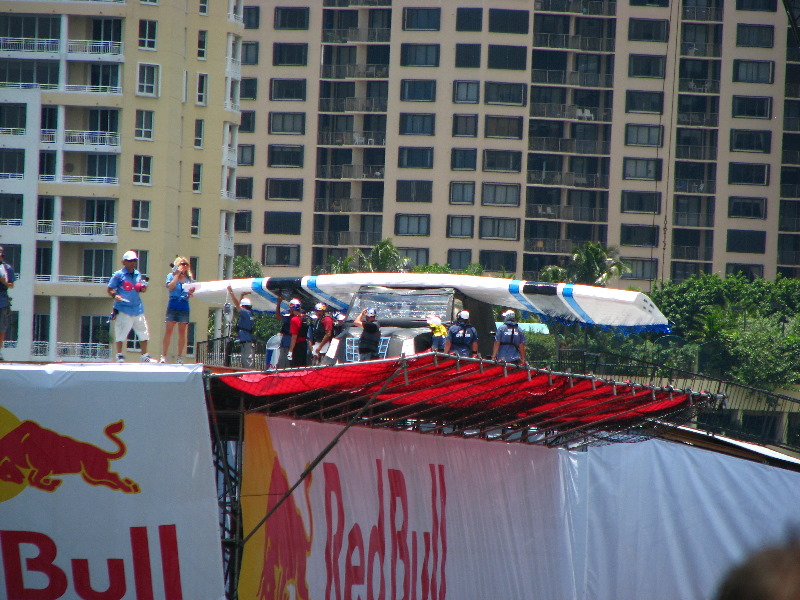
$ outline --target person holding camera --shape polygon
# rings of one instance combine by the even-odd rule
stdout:
[[[107,288],[107,292],[114,300],[114,326],[116,345],[116,359],[118,363],[125,363],[125,357],[122,353],[122,344],[127,341],[128,335],[132,328],[139,339],[142,353],[140,361],[144,363],[154,362],[147,352],[149,333],[141,296],[147,289],[149,278],[137,271],[138,259],[136,252],[130,250],[125,252],[122,258],[123,268],[115,272],[110,279]]]
[[[162,348],[162,354],[158,363],[165,363],[173,331],[177,323],[178,330],[176,364],[183,364],[183,354],[186,347],[190,310],[189,303],[192,293],[183,287],[194,281],[189,262],[186,258],[180,256],[175,259],[172,271],[166,276],[166,286],[169,291],[169,297],[165,319],[165,330]]]

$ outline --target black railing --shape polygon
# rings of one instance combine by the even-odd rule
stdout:
[[[241,358],[241,345],[238,340],[232,337],[221,337],[198,342],[196,346],[196,362],[209,366],[242,369]],[[265,342],[254,342],[254,365],[253,370],[265,370],[267,365],[267,355]]]

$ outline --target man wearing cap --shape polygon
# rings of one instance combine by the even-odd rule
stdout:
[[[330,342],[333,336],[334,322],[332,317],[326,314],[327,306],[323,303],[317,303],[313,309],[317,317],[317,323],[314,329],[312,357],[313,364],[319,364],[322,356],[327,352]]]
[[[304,318],[301,301],[298,299],[292,299],[289,303],[289,307],[291,315],[289,322],[289,329],[290,341],[288,349],[287,357],[290,368],[302,367],[307,366],[308,352],[308,344],[307,337],[308,325]]]
[[[432,338],[431,351],[443,352],[445,347],[447,334],[448,334],[446,327],[442,325],[441,320],[438,316],[432,315],[427,317],[427,323],[431,330]]]
[[[230,285],[228,291],[233,302],[239,312],[237,323],[237,336],[240,343],[241,361],[242,368],[247,369],[254,369],[254,347],[255,337],[253,333],[254,323],[254,316],[252,310],[252,302],[248,296],[249,292],[243,292],[238,300]]]
[[[522,365],[526,364],[525,357],[525,335],[520,329],[515,320],[515,312],[510,309],[502,313],[503,323],[497,328],[493,350],[492,360],[514,363]]]
[[[140,361],[144,363],[154,362],[147,352],[149,333],[141,296],[147,290],[148,279],[137,270],[138,256],[134,251],[130,250],[125,252],[122,258],[123,268],[114,273],[108,283],[107,292],[114,300],[116,355],[117,362],[124,363],[126,359],[122,353],[122,344],[127,341],[128,335],[132,328],[139,339],[142,353]]]
[[[8,289],[13,288],[16,280],[16,275],[11,265],[4,261],[4,249],[0,245],[0,360],[3,360],[2,351],[4,344],[6,335],[6,331],[10,323],[11,313],[11,306],[10,299],[8,295]]]
[[[478,353],[478,337],[477,330],[469,323],[470,313],[466,310],[461,310],[457,316],[457,322],[449,328],[444,350],[445,353],[452,353],[467,357],[477,357]]]
[[[358,315],[354,321],[354,326],[363,327],[363,331],[360,337],[358,348],[359,355],[361,361],[368,360],[372,360],[380,358],[379,350],[380,342],[380,323],[376,320],[377,314],[375,308],[366,308]]]

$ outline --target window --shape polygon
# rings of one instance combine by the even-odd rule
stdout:
[[[273,43],[273,66],[305,66],[307,63],[307,52],[308,44],[304,43]]]
[[[295,113],[271,112],[269,115],[269,134],[276,134],[299,135],[305,133],[305,113]]]
[[[479,261],[486,271],[512,273],[516,271],[517,253],[512,251],[481,250],[479,254]]]
[[[453,131],[452,135],[455,137],[477,137],[477,115],[460,114],[455,114],[453,117]]]
[[[479,103],[479,89],[480,83],[477,81],[455,81],[453,85],[453,103]]]
[[[102,277],[108,273],[113,271],[112,265],[114,265],[113,252],[110,250],[95,248],[88,248],[83,250],[83,276],[88,277]]]
[[[738,96],[733,96],[732,109],[732,116],[735,118],[750,118],[771,119],[771,113],[772,97],[766,97]]]
[[[757,278],[763,278],[764,266],[759,264],[726,263],[726,275],[742,273],[751,281]]]
[[[487,206],[520,206],[520,201],[521,189],[519,184],[511,184],[489,183],[482,183],[482,195],[481,204]]]
[[[453,270],[464,270],[472,263],[472,251],[469,249],[449,249],[447,256],[447,263]]]
[[[156,50],[157,21],[149,20],[139,20],[139,28],[138,47],[141,49]]]
[[[663,114],[663,92],[638,91],[628,90],[626,93],[626,112],[631,113],[642,113]]]
[[[264,214],[264,234],[271,234],[300,235],[301,231],[301,212],[273,211],[266,211]]]
[[[447,232],[447,237],[451,237],[472,238],[474,234],[474,217],[467,215],[448,215]]]
[[[634,225],[622,224],[620,232],[620,241],[621,245],[630,246],[658,247],[659,229],[657,225]]]
[[[667,42],[669,34],[669,22],[666,20],[644,19],[635,19],[631,18],[629,22],[629,28],[628,37],[629,41],[660,42]]]
[[[453,148],[451,151],[451,170],[476,170],[477,151],[476,149]]]
[[[201,209],[194,206],[191,210],[191,216],[190,233],[192,237],[199,237],[200,233],[200,221]]]
[[[269,266],[299,266],[300,250],[300,245],[268,245],[264,244],[262,250],[262,264]]]
[[[147,64],[138,64],[137,90],[137,94],[140,95],[156,97],[159,93],[159,65]]]
[[[0,194],[0,224],[7,225],[21,225],[23,210],[23,196],[20,194]]]
[[[489,8],[489,31],[495,33],[529,34],[529,11],[525,10],[519,10],[499,9]]]
[[[662,159],[657,159],[624,158],[623,167],[623,178],[629,180],[634,179],[660,181],[661,175]]]
[[[773,82],[773,73],[774,65],[773,61],[740,60],[735,58],[733,69],[733,82],[755,83],[770,84]]]
[[[631,54],[629,57],[629,77],[642,78],[664,78],[666,56],[651,55]]]
[[[248,233],[251,232],[252,224],[252,211],[236,211],[234,218],[234,232]]]
[[[258,29],[260,25],[260,6],[244,6],[242,14],[245,29]]]
[[[491,45],[491,43],[488,48],[488,68],[493,69],[518,70],[526,70],[527,66],[527,47],[523,46]]]
[[[726,250],[728,252],[764,254],[766,249],[766,231],[742,230],[738,230],[732,229],[727,231]]]
[[[150,201],[142,200],[133,200],[132,205],[131,228],[138,230],[149,230],[150,226]]]
[[[254,163],[254,156],[255,146],[251,144],[240,144],[237,148],[237,164],[243,166],[252,166]]]
[[[433,80],[413,80],[405,79],[401,81],[401,101],[433,102],[436,98],[436,82]]]
[[[274,28],[277,30],[309,30],[309,8],[305,7],[276,7],[275,12],[275,17]]]
[[[483,171],[496,171],[521,172],[521,163],[522,153],[519,151],[495,150],[484,150],[483,155]]]
[[[252,244],[238,244],[234,243],[234,257],[239,256],[244,256],[249,258],[252,257]]]
[[[487,115],[485,118],[485,130],[484,134],[486,138],[499,138],[522,139],[523,129],[523,117],[513,117],[495,116]]]
[[[194,148],[202,148],[204,143],[204,119],[195,119],[194,132]]]
[[[0,149],[0,173],[21,175],[24,174],[25,160],[25,154],[24,150],[14,149]]]
[[[661,192],[655,192],[629,191],[623,191],[621,199],[621,211],[624,213],[637,213],[660,214],[661,200]]]
[[[235,194],[237,199],[253,199],[253,177],[237,177],[235,184]]]
[[[629,279],[652,280],[656,279],[658,272],[658,260],[654,259],[626,258],[622,261],[630,267],[630,272],[623,272],[621,279]]]
[[[283,200],[300,201],[303,197],[303,179],[275,179],[271,178],[266,180],[266,200]]]
[[[736,9],[743,11],[755,11],[776,12],[777,4],[777,0],[736,0]]]
[[[153,124],[154,112],[149,110],[136,110],[135,117],[135,138],[143,140],[153,140]]]
[[[774,26],[770,25],[755,25],[738,23],[737,26],[737,32],[736,45],[740,47],[751,47],[772,48],[774,45]]]
[[[401,235],[430,236],[430,215],[422,214],[397,214],[395,218],[395,235]]]
[[[396,186],[396,202],[423,202],[428,203],[432,202],[432,181],[416,180],[398,180]]]
[[[199,262],[199,257],[194,256],[190,256],[189,259],[190,265],[190,269],[196,279],[200,279]],[[142,262],[142,252],[138,250],[139,262],[141,268]]]
[[[201,105],[207,105],[208,101],[208,74],[198,73],[197,76],[197,81],[196,104]]]
[[[303,167],[304,161],[304,146],[269,145],[268,150],[268,166],[273,167],[292,167],[299,168]]]
[[[729,184],[740,185],[769,185],[769,164],[737,163],[732,161],[729,165],[729,175],[728,180]]]
[[[398,167],[403,168],[433,168],[433,148],[415,147],[400,147],[398,157]]]
[[[455,61],[455,67],[460,68],[480,68],[481,44],[456,44]]]
[[[143,4],[147,4],[156,5],[158,4],[158,0],[140,0],[140,3]]]
[[[255,123],[256,115],[255,111],[247,110],[249,111],[241,111],[241,122],[239,128],[239,133],[251,133],[255,131]]]
[[[200,163],[194,163],[192,171],[192,192],[198,193],[202,191],[202,168],[204,166]]]
[[[240,99],[245,100],[256,100],[258,91],[258,78],[242,78],[240,81]]]
[[[24,104],[18,104],[0,103],[0,128],[7,129],[26,129],[26,114],[27,106]],[[42,123],[42,129],[51,129],[55,127],[49,127],[44,123]]]
[[[435,131],[435,114],[400,113],[400,118],[399,131],[400,135],[434,135]]]
[[[626,145],[633,146],[653,146],[658,147],[662,146],[662,142],[663,126],[657,125],[646,125],[626,124]]]
[[[408,267],[412,267],[420,265],[427,265],[429,262],[429,248],[413,248],[403,247],[405,248],[397,248],[402,257],[406,259],[406,263]]]
[[[259,42],[247,41],[249,42],[243,42],[241,46],[241,65],[257,65],[259,60]]]
[[[732,129],[730,133],[730,150],[733,152],[747,152],[770,153],[771,149],[771,131],[767,130],[748,130]]]
[[[152,169],[152,156],[134,155],[133,184],[150,185],[151,183]]]
[[[450,182],[450,204],[474,204],[475,188],[475,182]]]
[[[208,13],[208,4],[209,0],[199,0],[199,6],[198,10],[200,15],[207,15]]]
[[[734,218],[766,219],[766,198],[748,197],[741,197],[735,196],[728,199],[728,217]]]
[[[482,20],[483,12],[481,8],[456,8],[456,31],[461,31],[478,32],[482,31]]]
[[[439,67],[439,44],[417,44],[403,43],[401,46],[401,66],[414,66]]]
[[[306,100],[306,79],[271,79],[270,86],[270,99],[274,101],[289,101]]]
[[[669,7],[669,0],[630,0],[630,6],[642,6],[665,7]]]
[[[198,30],[197,53],[198,59],[205,60],[207,57],[207,46],[208,32],[205,30]]]
[[[482,239],[500,239],[517,240],[519,236],[518,234],[519,228],[519,219],[492,217],[480,217],[479,226],[479,237]]]
[[[440,30],[440,8],[403,8],[403,30],[419,30],[436,31]]]
[[[521,106],[526,105],[527,96],[526,92],[527,88],[525,84],[518,83],[485,82],[485,104],[495,104]]]

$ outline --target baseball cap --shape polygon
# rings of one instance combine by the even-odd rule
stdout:
[[[302,305],[300,300],[295,298],[291,300],[290,299],[289,306],[290,308],[294,308],[299,309]]]
[[[513,319],[515,317],[515,313],[512,309],[508,309],[502,313],[502,317],[507,320],[509,319]]]
[[[441,321],[440,318],[434,315],[432,315],[427,317],[427,324],[430,325],[441,325]]]
[[[325,304],[320,302],[320,303],[315,304],[314,309],[316,311],[323,311],[327,308]]]
[[[469,311],[465,310],[463,310],[458,313],[458,318],[464,320],[468,320],[470,316],[470,315]]]
[[[247,297],[245,297],[240,300],[240,305],[245,306],[251,306],[252,304],[251,300]]]
[[[129,250],[124,253],[122,259],[124,261],[138,261],[138,257],[135,251]]]
[[[376,315],[376,310],[373,308],[368,308],[367,310],[366,308],[365,316],[370,317],[375,317]]]

